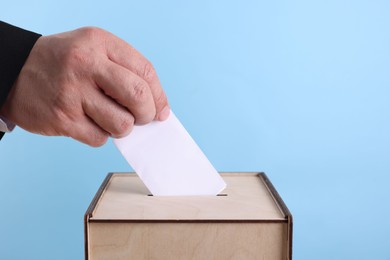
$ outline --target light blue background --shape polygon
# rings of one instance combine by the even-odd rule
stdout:
[[[284,199],[294,216],[294,259],[390,259],[390,173],[390,5],[388,1],[309,1],[150,1],[39,1],[3,1],[0,10],[0,19],[46,35],[89,25],[99,26],[113,32],[133,45],[154,63],[169,98],[172,108],[218,170],[223,171],[265,171]],[[12,134],[6,135],[0,143],[1,172],[0,178],[0,259],[84,259],[83,215],[106,174],[112,171],[129,171],[130,168],[110,141],[102,148],[94,149],[62,137],[45,137],[30,134],[17,128]]]

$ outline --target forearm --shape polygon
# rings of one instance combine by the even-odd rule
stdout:
[[[0,91],[0,109],[7,98],[9,93],[23,66],[28,56],[36,41],[41,35],[28,31],[22,29],[0,21]],[[0,130],[0,140],[3,134]]]

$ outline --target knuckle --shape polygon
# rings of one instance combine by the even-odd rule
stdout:
[[[79,29],[80,34],[84,37],[90,40],[94,40],[97,38],[101,37],[105,32],[104,30],[98,27],[90,26],[86,27],[83,27]]]
[[[116,128],[114,133],[112,133],[113,135],[117,137],[121,137],[131,132],[132,129],[134,124],[134,120],[133,117],[129,116],[127,116],[123,118],[119,120],[118,120]]]
[[[108,134],[101,133],[100,131],[96,130],[88,144],[92,146],[93,147],[99,147],[103,145],[107,142],[108,138]]]
[[[136,103],[142,103],[140,104],[146,103],[146,102],[148,98],[148,86],[145,81],[144,81],[140,79],[139,80],[135,80],[133,83],[132,93],[131,94],[133,98]]]
[[[80,46],[74,45],[70,47],[69,48],[66,53],[64,58],[64,62],[65,66],[67,66],[71,68],[89,68],[93,67],[95,63],[94,60],[94,55],[92,55],[91,50],[88,50]]]
[[[142,75],[144,79],[148,82],[152,82],[156,80],[157,76],[156,70],[154,68],[151,62],[147,61],[144,66],[143,71],[142,70],[143,75]]]
[[[62,58],[61,62],[63,62],[64,66],[72,68],[80,68],[91,69],[97,62],[99,55],[99,48],[101,47],[101,43],[104,38],[105,31],[99,28],[95,27],[85,27],[77,30],[77,37],[72,40],[61,52],[62,54]]]

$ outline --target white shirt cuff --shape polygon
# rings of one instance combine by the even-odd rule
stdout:
[[[10,121],[4,117],[2,116],[0,116],[0,131],[3,132],[10,132],[15,128],[15,124]]]

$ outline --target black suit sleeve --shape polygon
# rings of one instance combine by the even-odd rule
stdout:
[[[29,54],[35,43],[41,35],[22,29],[0,21],[0,107],[3,105],[11,88],[19,74]],[[5,133],[0,132],[0,140]]]

